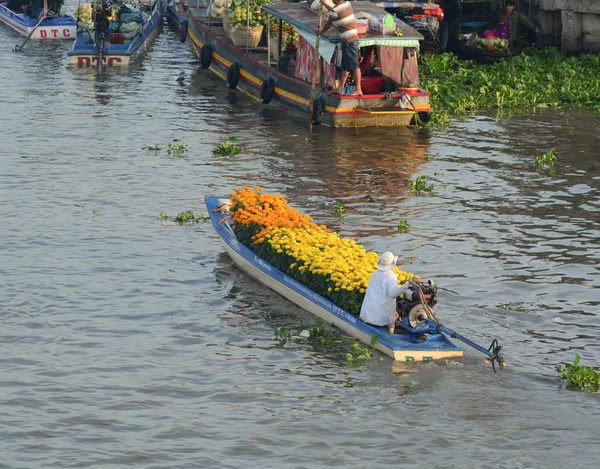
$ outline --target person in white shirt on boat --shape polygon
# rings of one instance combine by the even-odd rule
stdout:
[[[397,297],[407,292],[410,286],[409,282],[398,287],[398,275],[392,270],[396,265],[397,257],[390,252],[385,252],[380,256],[377,269],[371,276],[360,312],[360,318],[366,323],[377,326],[388,326],[388,332],[393,333],[398,315],[396,309],[396,305]],[[419,283],[421,277],[415,276],[412,281]]]

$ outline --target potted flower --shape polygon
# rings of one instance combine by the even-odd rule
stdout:
[[[410,82],[406,82],[399,87],[399,92],[404,92],[410,95],[413,94],[417,93],[419,91],[419,87],[418,84]]]

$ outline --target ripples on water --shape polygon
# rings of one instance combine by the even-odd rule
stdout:
[[[3,218],[0,251],[2,348],[0,468],[57,467],[407,467],[591,467],[597,458],[599,397],[560,388],[553,365],[570,361],[579,352],[585,364],[596,365],[600,358],[598,320],[598,216],[600,120],[595,113],[551,111],[500,122],[481,115],[444,131],[379,130],[319,130],[309,137],[306,118],[275,106],[261,106],[240,93],[228,93],[220,80],[197,68],[192,52],[165,27],[147,56],[127,71],[110,71],[99,80],[94,72],[67,67],[67,44],[29,45],[21,55],[10,51],[22,38],[1,27],[0,99],[6,129],[0,152],[0,192]],[[345,348],[316,348],[299,340],[281,347],[273,330],[299,327],[315,319],[236,270],[209,224],[180,226],[154,218],[160,213],[203,212],[203,196],[224,194],[244,184],[258,184],[285,195],[295,207],[373,249],[399,252],[404,268],[434,278],[442,289],[438,314],[444,322],[486,345],[496,336],[505,347],[509,368],[496,376],[471,349],[464,360],[408,366],[385,359],[354,368],[344,363]],[[433,197],[411,197],[406,186],[416,175],[426,175],[437,184]],[[234,134],[246,151],[232,158],[214,157],[212,147]],[[183,159],[141,149],[144,145],[167,144],[175,139],[189,146]],[[535,157],[556,146],[556,174],[535,172]],[[400,218],[411,224],[407,235],[393,231]],[[342,201],[349,212],[338,220],[332,207]]]

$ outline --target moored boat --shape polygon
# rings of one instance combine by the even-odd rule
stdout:
[[[140,2],[139,8],[133,10],[129,8],[121,7],[119,11],[113,10],[114,20],[109,21],[109,33],[99,39],[93,24],[80,29],[72,48],[68,53],[69,63],[81,67],[97,66],[100,56],[102,65],[110,67],[119,66],[127,66],[133,57],[147,50],[152,40],[158,33],[162,25],[166,10],[166,0],[152,0],[148,2]],[[105,44],[99,51],[97,43]]]
[[[405,126],[419,118],[426,122],[430,117],[429,92],[418,88],[419,79],[417,57],[417,50],[423,35],[369,1],[354,1],[352,5],[357,18],[366,18],[364,33],[360,33],[360,44],[363,61],[363,96],[334,94],[336,86],[336,66],[342,41],[337,30],[332,28],[320,37],[318,70],[313,68],[316,37],[319,20],[317,11],[302,3],[263,3],[260,15],[267,27],[257,44],[236,40],[236,31],[244,31],[245,27],[226,20],[220,21],[210,17],[205,0],[199,0],[197,7],[190,5],[187,11],[188,33],[202,68],[209,69],[225,80],[228,88],[241,90],[265,104],[277,101],[308,115],[311,107],[311,90],[313,79],[318,83],[313,102],[312,122],[336,127],[389,126]],[[292,28],[299,37],[297,43],[284,49],[283,25]],[[269,16],[279,33],[271,34],[271,21],[264,21]],[[399,89],[404,85],[413,84],[411,92]],[[252,35],[261,27],[246,29]],[[372,19],[373,28],[368,30],[366,23]],[[376,21],[385,18],[387,26]]]
[[[0,3],[0,21],[24,36],[29,36],[30,39],[45,40],[74,39],[76,35],[76,21],[73,16],[61,13],[62,5],[62,0],[51,0],[46,3],[47,9],[44,14],[44,2],[33,0],[30,2],[6,2]],[[18,4],[23,5],[23,9],[16,9]]]
[[[187,9],[187,0],[169,0],[167,5],[166,14],[166,18],[169,25],[180,37],[181,40],[181,35],[186,33],[187,28],[187,24],[185,18],[185,13]],[[185,40],[184,38],[182,42]]]
[[[230,198],[206,197],[207,209],[214,227],[223,242],[228,253],[237,265],[248,274],[302,308],[314,314],[328,323],[335,326],[364,343],[369,344],[373,335],[378,337],[376,349],[398,361],[426,361],[462,357],[464,353],[460,347],[454,344],[443,333],[429,330],[424,341],[422,331],[393,334],[388,333],[387,328],[374,326],[364,323],[359,317],[345,310],[278,269],[268,262],[258,256],[238,239],[232,227],[232,221],[227,211],[222,209],[230,204]]]

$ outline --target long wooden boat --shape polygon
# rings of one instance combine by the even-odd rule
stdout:
[[[133,57],[147,50],[152,40],[158,33],[162,26],[166,10],[166,0],[155,0],[148,13],[147,19],[142,22],[140,31],[127,43],[109,43],[105,49],[102,60],[103,66],[113,67],[116,66],[127,66]],[[85,32],[79,31],[71,50],[68,53],[70,64],[80,67],[85,67],[96,66],[98,62],[98,50],[90,34]]]
[[[392,17],[395,30],[401,31],[398,35],[368,32],[360,36],[361,51],[365,57],[380,57],[371,77],[363,74],[363,96],[355,96],[334,94],[335,59],[341,46],[340,34],[334,27],[320,37],[320,63],[317,73],[312,66],[319,14],[306,3],[270,3],[262,6],[262,12],[279,19],[279,36],[277,41],[276,60],[272,61],[271,36],[268,29],[257,47],[236,47],[230,38],[233,27],[227,35],[223,23],[207,17],[207,0],[199,0],[197,7],[190,5],[186,13],[188,35],[199,58],[201,67],[210,69],[225,81],[228,88],[241,90],[265,104],[275,100],[309,116],[312,79],[316,72],[320,83],[317,88],[312,121],[334,127],[405,126],[416,120],[417,115],[423,122],[430,118],[429,92],[414,86],[419,84],[417,53],[422,35],[397,18]],[[353,1],[352,5],[355,13],[373,17],[380,17],[388,14],[370,1]],[[295,51],[282,49],[282,22],[295,28],[300,37]],[[365,84],[367,80],[380,83],[369,91]],[[409,83],[413,85],[410,90],[399,89]]]
[[[207,197],[206,202],[207,209],[214,227],[224,244],[227,252],[240,268],[265,285],[302,308],[314,314],[326,322],[333,325],[366,344],[370,344],[372,336],[377,336],[376,349],[396,360],[405,362],[436,360],[462,357],[464,353],[460,347],[452,343],[443,333],[435,332],[427,333],[427,340],[415,339],[420,334],[389,334],[386,327],[376,327],[365,323],[357,316],[339,307],[326,298],[313,291],[260,258],[251,250],[238,240],[232,227],[231,217],[218,208],[230,203],[229,198]]]
[[[494,25],[488,22],[490,18],[489,11],[486,15],[483,12],[490,9],[495,0],[456,0],[453,8],[447,10],[448,16],[452,18],[453,27],[451,33],[454,37],[453,38],[455,52],[461,60],[472,60],[484,64],[495,63],[503,59],[513,56],[519,55],[526,44],[518,41],[514,44],[502,48],[498,48],[489,43],[483,38],[478,39],[484,43],[477,46],[477,43],[470,45],[467,38],[473,33],[481,33],[485,30],[493,29]]]
[[[187,33],[187,24],[185,18],[187,7],[187,0],[169,0],[167,4],[166,14],[166,18],[169,25],[180,37],[180,41],[182,39],[181,34],[185,35]],[[182,42],[186,41],[184,35]],[[183,31],[184,28],[186,31]]]
[[[10,9],[5,5],[0,3],[0,21],[24,36],[29,36],[31,33],[30,39],[43,40],[74,39],[76,35],[76,20],[72,15],[62,14],[59,11],[47,16],[44,20],[40,22],[40,18],[34,18],[23,12],[14,11]]]

